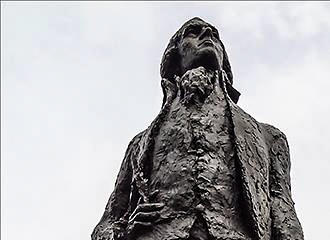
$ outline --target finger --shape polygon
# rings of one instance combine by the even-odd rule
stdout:
[[[164,203],[146,203],[144,204],[140,204],[139,207],[142,211],[143,209],[143,212],[149,211],[153,211],[161,209],[164,207]]]
[[[160,215],[159,212],[146,212],[148,213],[142,212],[140,212],[138,213],[131,218],[130,217],[129,223],[136,221],[143,222],[152,222],[158,218],[159,218]]]
[[[141,222],[137,221],[133,223],[132,228],[132,229],[136,229],[138,227],[148,227],[154,225],[150,222]]]
[[[140,212],[154,212],[158,210],[159,210],[164,207],[164,204],[162,203],[149,203],[145,204],[139,204],[133,212],[130,217],[130,218],[134,218],[135,215]]]
[[[155,190],[153,191],[149,194],[151,199],[153,197],[160,192],[160,190]]]
[[[141,196],[138,201],[138,206],[140,203],[141,205],[143,201],[143,197]]]
[[[152,191],[149,195],[149,199],[152,201],[156,198],[160,191],[158,190],[154,190],[156,191]]]
[[[144,204],[139,204],[136,209],[135,209],[132,215],[134,214],[134,212],[141,212],[139,211],[146,212],[150,212],[158,210],[164,207],[164,204],[162,203],[142,203]]]

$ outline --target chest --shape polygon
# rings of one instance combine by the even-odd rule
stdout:
[[[154,150],[156,154],[162,153],[167,154],[174,151],[185,153],[190,151],[209,152],[216,153],[222,150],[225,152],[230,150],[232,130],[232,126],[230,118],[230,113],[225,99],[218,96],[211,96],[202,106],[185,106],[179,101],[174,101],[171,107],[166,120],[162,125],[156,138]]]

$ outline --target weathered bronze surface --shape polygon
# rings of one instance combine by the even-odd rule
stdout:
[[[257,121],[238,106],[239,92],[233,88],[233,77],[228,57],[216,28],[198,18],[193,18],[184,24],[171,39],[163,57],[161,66],[162,86],[164,97],[161,112],[146,130],[140,133],[130,142],[119,172],[115,186],[102,217],[92,234],[92,240],[172,240],[176,239],[207,240],[304,240],[303,233],[294,208],[294,203],[291,196],[289,148],[285,135],[275,127]]]

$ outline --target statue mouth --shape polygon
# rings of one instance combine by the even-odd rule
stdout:
[[[214,46],[214,42],[210,39],[207,39],[203,41],[197,46],[207,45],[212,46]]]

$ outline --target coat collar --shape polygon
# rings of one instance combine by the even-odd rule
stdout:
[[[270,212],[269,177],[269,159],[268,150],[261,125],[251,116],[239,107],[236,104],[232,96],[230,96],[229,92],[236,89],[227,89],[228,85],[229,84],[222,84],[230,110],[233,127],[234,138],[234,142],[242,184],[243,194],[248,212],[250,212],[250,221],[255,234],[258,240],[269,240],[270,224]],[[225,82],[225,74],[222,79],[223,83]]]

